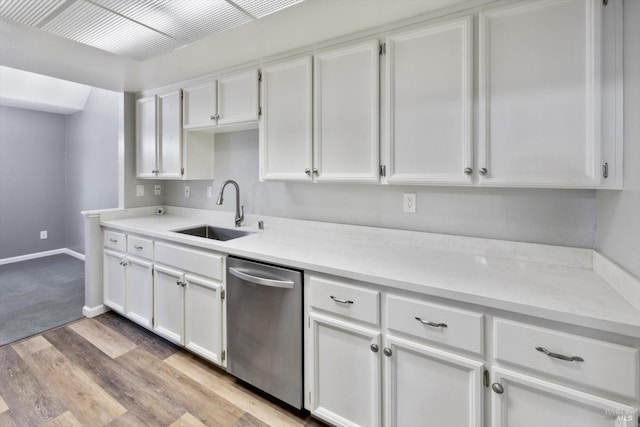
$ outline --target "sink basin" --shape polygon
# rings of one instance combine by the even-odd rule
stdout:
[[[193,236],[222,241],[226,241],[253,234],[252,232],[208,226],[205,225],[196,227],[179,230],[173,230],[174,232]]]

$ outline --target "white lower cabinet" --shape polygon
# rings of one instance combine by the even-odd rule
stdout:
[[[537,427],[541,426],[586,427],[599,427],[603,426],[620,427],[636,427],[638,422],[638,415],[635,408],[610,400],[533,377],[500,368],[493,368],[493,375],[492,412],[493,418],[492,423],[493,427]]]
[[[177,344],[184,345],[184,272],[182,271],[156,264],[154,268],[154,322],[153,329],[156,333]]]
[[[222,325],[223,319],[222,284],[214,281],[192,275],[185,274],[185,283],[184,308],[185,312],[184,335],[184,343],[186,348],[203,357],[218,364],[222,364]]]
[[[103,276],[104,304],[115,311],[123,314],[125,313],[126,283],[126,278],[125,261],[126,255],[123,253],[105,249],[103,259]]]
[[[153,262],[139,258],[128,256],[127,258],[126,299],[127,303],[125,313],[127,317],[139,324],[147,328],[152,328],[153,308]]]
[[[344,426],[379,426],[381,410],[380,379],[380,331],[325,316],[314,314],[310,315],[310,325],[312,340],[311,360],[312,380],[311,413],[334,424]]]
[[[453,427],[466,426],[480,427],[482,423],[482,388],[483,363],[472,360],[450,353],[399,338],[386,336],[383,352],[385,389],[384,402],[385,426],[449,426]]]

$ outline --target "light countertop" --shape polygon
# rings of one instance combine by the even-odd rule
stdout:
[[[147,236],[157,239],[196,246],[229,254],[297,268],[484,306],[640,338],[640,302],[635,298],[640,292],[640,281],[592,250],[405,231],[276,218],[249,216],[241,230],[256,232],[248,236],[223,242],[175,233],[173,230],[206,224],[233,229],[233,214],[183,208],[167,207],[165,215],[154,215],[155,208],[144,208],[95,212],[104,227]],[[264,220],[265,230],[257,230],[257,220]],[[594,265],[605,265],[597,271]]]

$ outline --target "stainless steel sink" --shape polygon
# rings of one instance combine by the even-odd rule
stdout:
[[[204,225],[180,230],[173,230],[174,232],[188,235],[221,241],[226,241],[249,235],[254,233],[245,231],[221,228]]]

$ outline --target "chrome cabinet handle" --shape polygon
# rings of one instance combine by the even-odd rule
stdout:
[[[392,350],[389,348],[384,348],[383,351],[384,355],[388,357],[390,357],[392,354]]]
[[[138,245],[134,245],[134,248],[137,250],[142,250],[143,248],[143,247]]]
[[[467,175],[471,175],[473,171],[474,170],[470,167],[468,167],[464,169],[464,173]]]
[[[216,116],[214,115],[210,115],[210,119],[213,120],[215,120]]]
[[[354,304],[354,301],[350,300],[345,300],[334,296],[330,296],[330,298],[334,301],[338,303],[345,304],[347,305]]]
[[[127,262],[125,261],[121,261],[119,264],[124,267],[125,266],[127,266]]]
[[[371,344],[370,348],[372,352],[377,353],[379,350],[379,348],[377,344]]]
[[[487,168],[481,168],[479,171],[480,175],[484,176],[487,175],[488,171]]]
[[[550,352],[546,349],[543,347],[535,347],[536,350],[545,354],[550,357],[566,361],[573,362],[584,362],[584,358],[577,356],[569,356],[563,355],[558,353]]]
[[[317,176],[319,173],[318,169],[317,168],[313,168],[313,174]]]
[[[253,275],[251,270],[247,270],[235,268],[229,268],[228,271],[230,274],[240,279],[250,283],[263,286],[276,287],[278,288],[293,289],[295,285],[294,281],[284,280],[279,280],[266,278]]]
[[[186,286],[186,282],[176,281],[176,284],[179,286],[184,287]]]
[[[425,325],[433,327],[440,327],[444,328],[448,327],[448,325],[444,323],[437,323],[429,321],[424,320],[421,318],[416,316],[415,319]]]
[[[216,114],[215,117],[216,120],[219,120],[220,116],[219,114]]]
[[[110,238],[109,241],[112,243],[117,243],[118,241],[118,240]]]
[[[309,176],[311,171],[309,168],[307,168],[304,170],[305,174]]]
[[[492,390],[496,393],[499,394],[503,394],[504,392],[504,387],[499,383],[493,383],[491,386]]]

